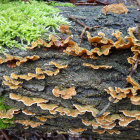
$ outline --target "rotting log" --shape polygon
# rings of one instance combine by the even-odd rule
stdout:
[[[94,107],[99,110],[99,111],[103,109],[106,104],[108,104],[108,98],[109,96],[104,89],[108,89],[108,87],[119,87],[124,88],[126,85],[126,78],[130,71],[131,65],[128,63],[127,58],[134,55],[133,54],[130,49],[120,50],[113,49],[109,55],[105,56],[98,56],[98,59],[83,58],[80,56],[75,56],[69,55],[57,49],[49,49],[45,52],[43,48],[34,49],[32,52],[31,50],[25,51],[19,50],[14,48],[7,53],[14,56],[19,56],[23,57],[37,55],[41,58],[35,61],[30,61],[19,66],[14,68],[8,67],[5,63],[0,65],[0,95],[9,95],[10,93],[14,93],[18,94],[22,96],[26,96],[36,98],[42,98],[50,101],[47,103],[53,104],[69,109],[76,109],[73,104],[83,105],[87,106],[90,105]],[[15,119],[20,120],[29,120],[42,123],[44,124],[32,129],[31,127],[24,129],[22,125],[17,123],[12,127],[12,131],[23,131],[27,132],[32,131],[37,131],[43,133],[55,132],[62,133],[67,133],[71,135],[79,135],[76,133],[74,133],[70,130],[73,130],[81,128],[86,130],[80,135],[88,136],[92,136],[94,138],[100,138],[102,135],[104,138],[131,139],[138,139],[140,136],[140,121],[134,121],[130,123],[127,127],[122,127],[118,125],[118,120],[115,121],[116,125],[115,129],[119,130],[121,132],[118,135],[114,134],[112,135],[107,132],[101,135],[97,133],[92,131],[93,129],[91,125],[87,126],[82,123],[82,119],[85,120],[93,120],[94,118],[90,112],[82,113],[76,117],[61,114],[58,112],[50,116],[50,112],[47,110],[43,110],[36,104],[30,105],[32,106],[27,106],[20,101],[19,102],[11,99],[7,96],[5,99],[5,104],[22,110],[26,110],[36,114],[37,117],[45,116],[49,116],[45,122],[40,121],[33,115],[27,115],[21,112],[21,110],[19,114],[14,115]],[[89,32],[92,36],[96,36],[99,31],[105,33],[106,37],[115,40],[115,38],[111,35],[117,30],[122,32],[124,36],[128,35],[126,30],[130,27],[135,27],[138,22],[139,24],[139,12],[134,8],[129,8],[128,14],[110,14],[104,15],[101,11],[101,7],[78,7],[74,8],[59,8],[64,10],[63,15],[67,16],[68,13],[78,19],[86,25],[90,27],[95,26],[99,26],[101,27]],[[22,87],[17,89],[11,89],[7,86],[2,84],[3,80],[4,80],[3,76],[9,76],[13,73],[20,74],[35,73],[35,68],[39,67],[39,68],[56,71],[53,66],[52,68],[49,64],[52,60],[62,65],[68,65],[68,68],[64,69],[61,69],[59,75],[50,76],[46,76],[45,79],[32,79],[28,81],[23,80]],[[106,111],[112,114],[121,114],[120,110],[140,110],[140,105],[133,105],[127,97],[117,103],[110,106]],[[53,95],[53,89],[57,87],[61,90],[66,89],[73,87],[75,88],[77,94],[73,95],[71,99],[65,99],[61,96],[57,97]],[[71,20],[71,29],[73,36],[74,34],[73,40],[76,42],[80,42],[80,35],[83,29],[83,27]],[[90,68],[83,66],[83,63],[88,63],[96,65],[107,65],[112,66],[112,69],[100,69],[94,70]],[[90,44],[87,40],[86,34],[81,45],[81,46],[90,50],[91,48]],[[140,66],[137,67],[137,72],[132,76],[136,81],[140,83]],[[1,58],[5,56],[1,54]]]

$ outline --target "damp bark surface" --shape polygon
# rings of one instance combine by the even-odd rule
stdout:
[[[32,62],[32,61],[25,63],[15,68],[11,68],[4,64],[0,65],[0,95],[9,95],[11,93],[16,93],[22,95],[22,96],[37,97],[49,100],[49,103],[53,103],[67,108],[74,109],[73,104],[86,105],[91,105],[95,106],[98,110],[102,110],[108,102],[109,95],[104,91],[109,87],[122,87],[122,88],[126,86],[126,78],[130,71],[131,65],[128,63],[127,58],[134,55],[133,54],[130,49],[124,50],[112,50],[112,53],[107,56],[102,55],[96,60],[87,58],[87,60],[79,56],[75,56],[69,55],[59,50],[55,49],[50,49],[45,52],[43,48],[36,49],[32,51],[24,51],[13,48],[11,51],[10,48],[8,54],[25,57],[26,56],[39,55],[40,59],[36,61]],[[126,30],[130,27],[135,27],[140,21],[140,11],[136,11],[138,10],[132,6],[128,7],[129,11],[128,14],[115,14],[111,13],[104,15],[101,10],[102,8],[101,6],[97,6],[89,7],[77,7],[71,8],[63,7],[59,7],[62,11],[60,14],[64,15],[66,18],[68,13],[73,16],[89,27],[95,26],[99,26],[101,27],[89,32],[92,36],[96,36],[99,31],[105,33],[106,37],[115,40],[115,38],[111,35],[117,30],[122,32],[124,36],[128,35]],[[129,127],[125,127],[115,126],[121,133],[118,135],[115,134],[111,135],[107,133],[100,135],[92,131],[93,128],[90,126],[86,126],[82,123],[81,119],[87,119],[91,120],[94,118],[89,111],[87,113],[73,117],[65,115],[63,116],[58,113],[54,115],[53,114],[54,118],[48,119],[44,124],[36,128],[32,128],[24,129],[21,124],[16,124],[12,127],[12,131],[25,131],[23,132],[36,131],[41,132],[41,133],[62,131],[63,132],[68,132],[68,134],[70,129],[86,128],[84,129],[88,129],[81,134],[84,136],[91,136],[94,138],[98,138],[105,137],[103,138],[124,139],[138,139],[140,136],[140,121],[135,121],[129,124]],[[48,69],[55,71],[55,68],[49,65],[48,65],[50,61],[54,61],[60,64],[68,64],[68,69],[62,69],[58,75],[54,76],[46,76],[46,78],[42,80],[33,79],[29,81],[24,81],[21,88],[12,91],[9,87],[2,84],[4,74],[5,75],[10,76],[11,73],[22,74],[35,73],[35,68],[38,67]],[[35,104],[31,106],[25,106],[22,102],[18,102],[9,98],[9,96],[6,96],[5,100],[5,104],[14,107],[30,111],[34,113],[38,116],[44,116],[50,114],[48,110],[43,110]],[[106,110],[112,113],[119,113],[119,110],[140,110],[140,106],[138,106],[131,104],[130,99],[124,99],[116,104],[113,104]],[[77,94],[70,99],[64,99],[60,97],[55,97],[52,92],[55,87],[59,87],[60,89],[69,88],[71,87],[74,86],[76,90]],[[73,36],[73,40],[78,43],[80,40],[80,36],[82,29],[84,28],[77,23],[71,20],[69,20],[71,23],[70,29],[71,29]],[[94,70],[90,68],[83,66],[83,63],[88,63],[96,65],[107,65],[112,66],[112,69],[108,69],[106,70],[102,69]],[[20,114],[15,115],[15,119],[20,119],[38,121],[34,116],[28,116],[22,113],[18,113]],[[91,48],[90,44],[87,39],[85,34],[81,46],[90,50]],[[137,72],[133,74],[133,78],[140,83],[140,68],[138,65]],[[2,58],[5,56],[1,54]]]

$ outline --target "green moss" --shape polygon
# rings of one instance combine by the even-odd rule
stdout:
[[[67,20],[59,14],[60,10],[51,6],[46,5],[44,2],[40,2],[32,1],[32,4],[21,2],[16,2],[0,3],[0,13],[1,11],[0,18],[0,52],[3,52],[8,46],[9,48],[16,47],[22,49],[24,49],[23,44],[24,41],[27,41],[27,44],[30,44],[31,41],[35,41],[38,38],[42,36],[45,37],[48,35],[45,30],[44,30],[32,22],[33,21],[42,26],[46,28],[46,30],[49,30],[51,27],[51,29],[54,33],[55,29],[59,29],[59,26],[62,24],[69,24]],[[32,21],[28,20],[26,16],[28,16]]]
[[[10,127],[14,124],[13,121],[15,119],[0,119],[0,129],[6,129]]]
[[[49,1],[51,2],[47,2],[47,4],[52,6],[56,6],[69,7],[77,7],[75,5],[71,3],[68,3],[64,2],[66,3],[59,2]]]
[[[4,118],[5,119],[0,119],[0,129],[4,129],[8,128],[14,124],[13,122],[14,118],[10,119]],[[13,108],[5,105],[4,104],[4,100],[5,96],[1,96],[3,97],[0,97],[0,111],[5,112],[6,112],[6,110]]]

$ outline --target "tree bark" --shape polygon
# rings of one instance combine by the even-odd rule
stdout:
[[[23,96],[35,97],[44,99],[49,100],[49,103],[53,103],[70,109],[74,109],[73,104],[84,105],[92,105],[99,110],[102,110],[107,103],[108,105],[108,99],[109,95],[104,91],[109,87],[125,87],[126,83],[126,78],[130,71],[131,66],[126,59],[134,54],[129,49],[125,50],[112,50],[112,53],[106,56],[98,56],[98,60],[91,59],[89,58],[85,59],[79,56],[75,56],[69,55],[63,52],[56,49],[49,49],[45,51],[41,48],[30,51],[29,50],[25,51],[19,50],[14,48],[7,53],[16,56],[22,56],[22,57],[35,55],[39,55],[40,59],[36,61],[30,62],[25,63],[15,68],[11,68],[4,64],[0,65],[0,95],[9,95],[11,93],[16,93]],[[75,17],[79,20],[86,25],[90,27],[95,26],[102,26],[90,32],[93,37],[99,32],[105,33],[106,37],[115,40],[115,38],[111,35],[114,31],[118,30],[122,32],[124,36],[128,35],[126,30],[130,27],[135,27],[139,20],[139,12],[134,8],[129,8],[129,14],[112,14],[112,13],[105,15],[101,12],[102,7],[97,7],[88,7],[64,8],[62,7],[59,9],[64,10],[61,14],[65,16],[68,14]],[[37,131],[43,133],[48,132],[54,132],[61,131],[69,133],[70,129],[74,129],[83,128],[88,129],[81,134],[87,136],[91,136],[94,138],[105,137],[103,138],[132,139],[138,139],[140,136],[140,121],[135,121],[129,124],[128,127],[121,127],[117,124],[116,129],[122,132],[118,135],[115,134],[113,135],[106,133],[99,135],[98,133],[92,132],[93,128],[91,126],[87,126],[82,123],[82,119],[92,120],[94,118],[90,112],[86,112],[85,114],[74,117],[69,116],[65,115],[60,115],[60,113],[55,114],[53,119],[49,119],[42,125],[38,127],[34,128],[29,127],[27,130],[24,129],[22,125],[16,123],[11,129],[16,132],[16,131]],[[58,75],[54,76],[46,76],[46,78],[41,80],[33,79],[28,81],[24,81],[21,88],[15,90],[11,90],[8,86],[2,85],[3,77],[4,75],[8,76],[12,73],[20,74],[35,73],[35,68],[38,67],[54,70],[56,70],[48,65],[50,61],[54,61],[63,64],[68,64],[68,69],[62,69]],[[38,116],[46,116],[51,114],[48,110],[43,110],[35,104],[31,106],[27,106],[20,102],[11,99],[7,96],[5,100],[5,104],[14,107],[30,111],[34,113]],[[112,113],[110,114],[120,113],[119,110],[140,110],[140,106],[138,106],[131,104],[130,99],[126,98],[115,104],[111,104],[111,106],[106,110]],[[56,86],[62,89],[65,88],[75,87],[77,94],[70,99],[64,99],[60,97],[55,97],[52,92],[52,91]],[[73,36],[73,40],[76,42],[80,42],[80,35],[83,29],[84,28],[74,21],[70,21],[71,23],[71,28]],[[102,69],[94,70],[90,68],[83,66],[83,63],[88,63],[96,65],[107,65],[112,66],[112,69],[108,69],[106,70]],[[40,121],[34,117],[36,116],[28,116],[20,112],[19,114],[15,115],[15,119],[19,119],[30,120],[39,122]],[[84,35],[84,39],[81,46],[90,50],[91,48],[90,44],[87,40],[86,34]],[[140,81],[140,68],[138,65],[137,72],[132,76],[136,81]],[[2,58],[4,56],[1,54]]]

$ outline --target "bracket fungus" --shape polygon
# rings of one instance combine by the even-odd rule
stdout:
[[[45,116],[36,116],[36,118],[42,122],[46,122],[47,121],[47,117]]]
[[[100,134],[106,133],[105,132],[105,130],[103,129],[101,130],[93,130],[93,132]]]
[[[103,7],[102,11],[105,15],[109,12],[115,13],[118,14],[125,14],[123,13],[127,14],[128,13],[128,9],[127,8],[124,4],[125,3],[121,3],[119,4],[111,4],[104,7]]]
[[[19,123],[26,126],[32,126],[30,127],[35,128],[41,125],[44,125],[44,123],[40,122],[36,122],[29,120],[16,120],[15,123]]]
[[[100,127],[109,130],[107,129],[111,130],[117,125],[116,120],[118,120],[120,124],[120,126],[124,126],[122,125],[126,126],[132,121],[136,119],[134,118],[129,118],[124,116],[120,114],[110,114],[110,112],[105,112],[103,115],[90,121],[84,120],[82,119],[83,124],[87,125],[85,126],[93,125],[91,126],[95,129],[99,129],[97,128]]]
[[[53,110],[59,106],[55,104],[50,104],[42,103],[38,103],[37,106],[39,106],[41,109],[46,110]]]
[[[105,38],[105,34],[101,32],[97,34],[100,35],[98,36],[92,37],[91,36],[89,32],[87,30],[87,36],[88,40],[90,43],[92,47],[93,47],[95,48],[91,50],[92,54],[97,54],[99,56],[104,55],[102,54],[107,55],[109,54],[112,47],[113,47],[114,43],[111,39]],[[101,36],[102,37],[98,37],[100,36]]]
[[[55,36],[51,34],[49,37],[51,41],[50,43],[52,47],[53,46],[59,48],[64,48],[62,47],[67,48],[65,47],[69,46],[70,39],[74,36],[72,35],[68,37],[64,40],[60,39],[59,41],[58,39],[54,37]]]
[[[120,134],[121,132],[115,129],[111,129],[113,130],[104,130],[107,132],[112,135],[113,134]]]
[[[140,95],[136,95],[138,96],[131,96],[130,99],[132,104],[136,105],[140,105]]]
[[[59,105],[55,106],[57,105],[52,105],[54,106],[54,110],[53,107],[51,111],[51,108],[43,108],[49,110],[50,113],[52,114],[56,114],[57,112],[61,113],[59,114],[63,116],[64,115],[75,117],[76,117],[80,114],[84,114],[80,112],[76,109],[72,109],[61,106],[57,106]]]
[[[115,99],[114,103],[117,103],[118,101],[123,99],[124,98],[128,98],[126,97],[130,98],[130,99],[132,103],[132,104],[139,105],[140,105],[140,99],[139,95],[136,94],[138,94],[137,91],[140,90],[140,85],[130,76],[129,75],[126,79],[127,82],[132,84],[133,88],[132,87],[124,88],[124,89],[117,87],[115,87],[115,89],[112,87],[107,88],[109,89],[105,89],[106,92],[111,95],[109,98],[110,101],[112,101],[112,99]]]
[[[15,113],[19,111],[19,109],[15,109],[14,108],[4,111],[0,111],[0,119],[6,118],[11,119],[12,119]]]
[[[13,84],[16,85],[22,84],[24,82],[20,81],[14,80],[8,76],[3,76],[6,82],[7,80],[8,82]]]
[[[131,117],[135,117],[140,116],[140,111],[136,110],[130,110],[132,111],[128,110],[120,110],[120,112],[121,112],[126,116]]]
[[[20,75],[13,73],[11,73],[10,77],[14,79],[20,79],[27,80],[27,81],[32,79],[32,77],[27,75]]]
[[[115,31],[117,32],[113,33],[113,37],[114,35],[117,39],[117,40],[114,44],[115,48],[118,49],[127,49],[133,46],[135,44],[131,41],[133,40],[129,37],[125,37],[125,39],[122,37],[122,33],[119,31]],[[126,38],[128,41],[126,44],[125,40]]]
[[[76,136],[74,137],[81,135],[84,131],[88,130],[84,128],[79,128],[77,129],[69,129],[68,133],[73,136]]]
[[[76,95],[76,92],[75,87],[70,87],[72,88],[62,89],[64,90],[59,90],[59,88],[54,88],[52,91],[53,94],[57,97],[61,96],[61,98],[66,99],[71,99],[72,97],[72,96]]]
[[[40,46],[46,48],[52,48],[50,47],[55,48],[67,48],[65,47],[69,46],[69,42],[71,45],[71,43],[70,39],[74,36],[72,35],[68,37],[64,40],[58,36],[57,35],[57,39],[54,35],[50,34],[52,35],[49,35],[49,39],[50,41],[49,42],[43,41],[43,40],[39,38],[36,42],[32,42],[31,47],[26,46],[27,49],[32,50],[35,48],[38,48]]]
[[[79,110],[79,112],[83,113],[87,112],[91,112],[93,117],[97,117],[95,116],[99,113],[99,109],[98,111],[94,106],[90,105],[81,105],[73,104],[75,108]]]
[[[95,118],[96,121],[99,125],[100,123],[100,126],[101,128],[110,129],[114,128],[116,125],[116,120],[123,120],[123,118],[118,114],[110,114],[109,112],[105,112],[103,115],[97,118]]]
[[[124,88],[124,89],[117,87],[116,86],[114,90],[113,87],[109,87],[108,89],[105,89],[106,92],[111,95],[111,97],[118,100],[122,100],[122,99],[127,97],[128,94],[132,93],[132,95],[136,95],[137,94],[135,89],[131,88]]]
[[[40,57],[37,55],[29,56],[23,57],[25,58],[18,56],[12,56],[8,54],[5,53],[5,57],[7,58],[4,58],[0,57],[0,64],[7,63],[8,66],[13,68],[14,67],[19,66],[24,63],[25,63],[30,60],[34,61],[39,59]]]
[[[126,79],[128,83],[132,84],[133,88],[136,90],[140,90],[140,84],[139,84],[130,76],[129,75]]]
[[[38,38],[36,42],[32,42],[31,45],[31,47],[28,47],[26,46],[27,49],[33,50],[33,49],[38,47],[39,46],[43,47],[41,46],[46,47],[47,47],[48,44],[40,38]]]
[[[83,63],[83,66],[86,66],[93,69],[111,69],[112,67],[113,66],[101,65],[95,66],[95,65],[87,63]]]
[[[36,104],[43,110],[48,110],[52,114],[57,114],[69,116],[73,117],[77,117],[78,115],[83,115],[87,112],[90,112],[94,118],[93,120],[86,120],[82,119],[82,123],[87,126],[91,125],[95,129],[101,128],[103,130],[92,130],[100,134],[107,132],[110,134],[119,134],[120,131],[112,129],[118,124],[121,126],[126,126],[130,123],[135,120],[140,120],[140,111],[136,111],[120,110],[125,115],[119,114],[112,114],[109,112],[103,112],[105,113],[97,118],[97,114],[99,114],[99,110],[94,107],[96,106],[90,105],[83,105],[73,104],[73,107],[69,108],[57,103],[52,103],[47,100],[42,98],[28,97],[13,93],[10,93],[9,97],[10,99],[23,102],[26,106],[30,106]],[[135,28],[129,28],[128,32],[130,36],[125,38],[122,37],[122,33],[118,31],[113,34],[117,39],[116,43],[113,40],[106,38],[104,33],[98,33],[98,36],[92,37],[88,31],[87,34],[88,40],[93,48],[93,49],[89,50],[85,48],[80,47],[76,42],[70,40],[72,37],[72,35],[65,39],[60,38],[56,38],[53,34],[49,36],[50,42],[43,41],[42,39],[39,39],[35,42],[33,42],[31,47],[26,47],[31,50],[37,47],[41,46],[47,48],[54,47],[59,49],[60,48],[64,49],[63,53],[64,52],[71,55],[84,57],[85,58],[90,58],[97,59],[96,56],[107,55],[110,53],[112,48],[121,49],[126,49],[131,48],[131,50],[134,54],[133,58],[128,58],[128,60],[133,66],[140,52],[139,45],[136,40],[133,34]],[[48,76],[53,76],[58,74],[61,71],[59,70],[68,68],[68,64],[64,65],[56,62],[52,61],[48,64],[56,66],[56,71],[44,70],[44,68],[39,68],[38,66],[35,70],[35,73],[29,73],[26,75],[19,75],[11,72],[11,76],[4,76],[5,81],[3,81],[4,84],[9,86],[12,89],[16,89],[22,85],[23,81],[17,81],[21,79],[29,81],[34,78],[39,79],[44,79]],[[124,98],[129,97],[132,103],[135,104],[140,105],[140,96],[137,91],[140,90],[140,86],[130,75],[126,79],[128,83],[132,84],[133,87],[124,88],[114,87],[116,88],[110,87],[104,90],[110,95],[109,100],[115,99],[114,102],[115,103]],[[0,58],[0,64],[6,63],[12,67],[18,66],[23,63],[28,62],[26,61],[31,60],[35,61],[41,57],[35,55],[33,56],[29,56],[22,58],[18,56],[12,56],[5,53],[6,59]],[[60,97],[64,99],[72,99],[72,96],[76,95],[75,87],[72,87],[61,90],[57,87],[56,87],[51,91],[56,97]],[[16,120],[15,123],[20,123],[26,126],[26,127],[30,125],[33,128],[44,124],[48,118],[45,115],[43,116],[38,115],[39,116],[34,116],[41,122],[34,122],[30,120]],[[0,111],[0,118],[13,118],[13,114],[18,110],[10,109],[4,113]],[[83,63],[83,66],[89,67],[93,69],[111,69],[113,66],[101,65],[96,66],[88,63]],[[73,134],[77,134],[81,133],[87,129],[84,128],[77,129],[69,129],[69,133]],[[22,110],[23,113],[27,115],[36,115],[35,113],[26,110]],[[62,32],[67,33],[68,28],[63,26],[63,28],[67,28]],[[129,42],[124,42],[126,38]],[[82,118],[82,116],[79,116],[77,119]],[[54,115],[54,119],[57,115]]]
[[[125,127],[130,123],[135,120],[137,119],[134,117],[127,117],[123,115],[120,116],[124,119],[122,120],[120,120],[119,123],[120,126]]]
[[[101,129],[103,130],[93,130],[93,132],[95,132],[99,134],[103,134],[103,133],[107,132],[112,135],[113,134],[120,134],[120,131],[119,131],[115,129],[110,130],[106,129]]]
[[[66,48],[66,50],[62,51],[70,55],[79,56],[83,56],[81,57],[86,58],[97,59],[97,58],[94,53],[94,52],[91,51],[93,50],[90,51],[85,48],[79,47],[77,43],[73,44],[75,45]]]
[[[72,109],[60,106],[61,107],[59,107],[54,110],[55,112],[59,112],[61,116],[62,115],[66,115],[69,116],[76,117],[81,114],[84,114],[82,113],[78,110],[76,109]]]
[[[27,110],[22,110],[22,114],[23,113],[26,115],[36,115],[36,114]]]
[[[24,96],[18,95],[20,94],[10,93],[9,98],[14,100],[23,102],[26,106],[30,106],[36,103],[38,104],[39,103],[44,103],[49,101],[42,98],[36,98]]]
[[[136,62],[139,64],[140,64],[139,55],[140,55],[140,53],[135,53],[133,57],[129,57],[127,58],[129,64],[131,64],[132,65],[132,68],[134,67],[135,64],[136,64]],[[138,62],[137,61],[138,61]],[[132,70],[132,69],[131,69]]]
[[[98,36],[91,37],[90,33],[87,31],[86,34],[87,32],[87,37],[89,42],[90,42],[91,45],[93,45],[93,47],[100,47],[104,45],[111,45],[111,46],[115,43],[110,39],[106,38],[104,33],[100,32],[99,31]],[[97,44],[94,44],[95,43]]]
[[[68,25],[61,25],[60,28],[60,32],[64,34],[71,34],[71,32]]]
[[[20,75],[13,73],[11,73],[11,78],[16,79],[21,79],[29,81],[30,80],[34,78],[39,79],[45,79],[45,75],[44,75],[40,74],[42,75],[31,73],[26,74],[28,75],[23,74],[25,75]]]
[[[99,126],[102,126],[100,124],[95,121],[97,120],[93,120],[89,121],[85,120],[82,119],[82,123],[87,126],[92,125],[92,126],[94,129],[98,129]]]
[[[43,74],[41,75],[47,74],[45,75],[50,76],[57,75],[60,71],[61,69],[65,69],[69,66],[67,65],[62,65],[53,61],[49,62],[49,65],[55,65],[55,67],[57,67],[56,71],[52,71],[48,70],[43,71],[41,68],[36,68],[36,74]]]
[[[44,115],[46,116],[43,115],[41,116],[36,116],[36,118],[43,122],[46,122],[48,120],[46,119],[51,119],[59,117],[57,115],[53,116],[55,115]]]
[[[85,124],[87,126],[92,125],[93,129],[98,129],[98,127],[104,128],[107,129],[113,129],[116,125],[116,123],[114,122],[109,122],[103,121],[99,123],[95,120],[90,121],[82,120],[83,124]]]
[[[56,62],[52,61],[48,63],[50,64],[48,65],[54,65],[59,69],[64,69],[68,68],[68,65],[62,65]]]
[[[12,89],[16,89],[23,86],[19,85],[23,83],[22,81],[15,80],[11,78],[8,76],[3,76],[5,80],[4,82],[3,80],[3,84],[9,86],[11,90]]]

